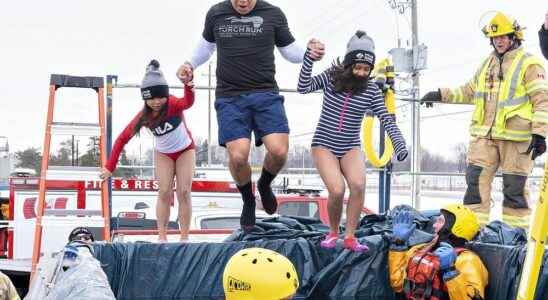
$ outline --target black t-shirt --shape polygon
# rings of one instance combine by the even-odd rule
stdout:
[[[243,16],[236,12],[232,6],[230,0],[226,0],[211,7],[207,14],[203,36],[205,40],[216,44],[217,52],[217,67],[216,71],[217,81],[216,96],[232,96],[252,92],[274,90],[278,89],[275,79],[274,46],[283,47],[293,43],[294,39],[289,29],[285,15],[279,8],[261,0],[257,0],[255,7],[249,14]]]

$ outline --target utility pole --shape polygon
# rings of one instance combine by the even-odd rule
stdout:
[[[75,166],[75,156],[74,158],[75,150],[75,142],[74,135],[72,135],[71,142],[71,165],[74,166]]]
[[[421,154],[420,131],[420,104],[417,100],[420,94],[419,83],[420,70],[426,69],[426,47],[423,45],[419,45],[418,32],[418,25],[417,0],[387,0],[392,9],[397,10],[400,14],[405,15],[407,8],[411,8],[411,39],[412,49],[408,50],[400,47],[400,40],[398,37],[398,48],[392,49],[390,52],[393,56],[396,71],[411,74],[411,88],[402,90],[414,100],[410,103],[411,107],[412,144],[411,153],[411,163],[410,170],[412,182],[411,187],[411,196],[412,206],[417,209],[420,209],[420,178],[419,174],[421,170]]]
[[[5,136],[0,136],[0,181],[8,179],[10,175],[11,171],[11,166],[9,150],[8,138]]]
[[[413,146],[412,151],[411,172],[416,175],[412,175],[412,206],[417,209],[420,209],[420,176],[415,174],[420,172],[421,161],[420,126],[420,103],[413,101],[412,104],[412,137],[412,144]],[[418,46],[419,44],[418,39],[418,25],[417,4],[417,0],[411,0],[412,33],[412,41],[413,57],[418,57],[418,53],[414,51],[419,51]],[[414,62],[412,77],[413,81],[412,90],[412,99],[418,99],[420,94],[419,91],[419,73],[416,69],[416,65]]]

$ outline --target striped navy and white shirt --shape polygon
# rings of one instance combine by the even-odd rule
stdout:
[[[316,76],[311,77],[313,61],[306,51],[300,74],[298,86],[299,93],[304,94],[322,89],[324,94],[321,114],[312,142],[312,146],[323,146],[327,148],[336,156],[340,158],[351,149],[360,146],[360,136],[361,124],[366,112],[371,111],[377,116],[391,140],[399,160],[403,160],[407,155],[405,141],[395,122],[393,114],[389,114],[385,105],[383,94],[377,85],[369,80],[366,90],[356,95],[349,92],[338,92],[334,90],[334,86],[329,74],[329,69]]]

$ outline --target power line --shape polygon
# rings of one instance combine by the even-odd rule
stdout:
[[[360,13],[357,15],[348,20],[341,23],[337,25],[338,28],[342,27],[342,25],[345,25],[352,21],[354,21],[359,18],[367,14],[368,12],[369,11],[365,11],[361,13]],[[328,37],[330,32],[331,34],[336,28],[334,25],[331,29],[326,32],[326,34]]]
[[[290,135],[291,138],[295,138],[304,137],[314,134],[314,131],[309,131],[311,132],[306,132],[298,134]]]
[[[474,111],[472,110],[467,110],[463,111],[460,111],[456,112],[446,113],[431,115],[422,117],[421,120],[429,119],[434,118],[443,117],[448,116],[461,114],[466,113],[470,113]]]
[[[345,7],[343,7],[343,9],[339,11],[339,12],[329,19],[320,23],[319,25],[315,27],[309,32],[308,32],[306,36],[309,36],[317,30],[328,24],[332,22],[344,13],[345,13],[349,10]],[[353,6],[357,0],[356,0],[352,2]]]
[[[313,20],[309,22],[307,22],[304,26],[304,28],[306,28],[313,25],[318,23],[318,19],[320,19],[325,15],[331,12],[333,8],[338,7],[340,7],[340,3],[338,1],[337,3],[331,6],[324,10],[319,14],[316,15],[309,19]],[[340,12],[345,10],[347,9],[343,7],[343,9],[341,10],[338,11]]]

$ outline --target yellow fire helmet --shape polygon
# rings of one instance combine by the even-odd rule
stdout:
[[[395,76],[394,70],[394,66],[390,58],[385,58],[378,62],[375,66],[374,71],[373,71],[375,75],[383,75],[386,77],[390,78],[394,78]]]
[[[299,285],[298,275],[292,262],[284,256],[274,251],[261,248],[247,248],[239,251],[230,258],[225,267],[223,275],[223,284],[226,300],[274,300],[285,299],[294,295]]]
[[[494,17],[490,20],[489,24],[485,26],[482,30],[486,37],[491,38],[510,34],[514,33],[517,40],[523,40],[523,29],[514,18],[508,16],[500,12],[497,12]]]
[[[372,76],[378,84],[391,86],[394,82],[395,75],[394,70],[394,66],[390,58],[386,58],[376,63],[374,70],[373,69]]]
[[[476,235],[480,228],[480,224],[476,215],[472,210],[465,206],[460,204],[453,204],[442,207],[442,209],[454,215],[456,220],[450,230],[452,234],[456,236],[464,239],[470,241]]]

